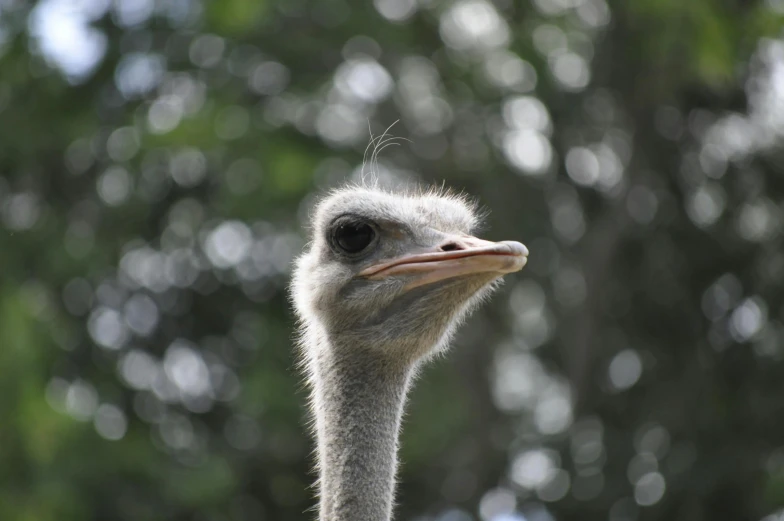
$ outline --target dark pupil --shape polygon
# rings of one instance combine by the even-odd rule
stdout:
[[[335,233],[335,241],[339,247],[348,253],[357,253],[363,250],[370,244],[374,237],[374,231],[368,224],[362,223],[349,223],[345,224],[341,224],[337,229]]]

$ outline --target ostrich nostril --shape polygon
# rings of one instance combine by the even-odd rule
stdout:
[[[440,250],[444,252],[454,251],[466,249],[459,244],[455,242],[450,242],[440,246]]]

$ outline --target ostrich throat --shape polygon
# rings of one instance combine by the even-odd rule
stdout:
[[[321,346],[312,362],[314,376],[313,401],[315,412],[320,474],[320,521],[387,521],[391,519],[394,500],[398,445],[401,419],[413,371],[413,365],[392,360],[390,356],[371,346]]]

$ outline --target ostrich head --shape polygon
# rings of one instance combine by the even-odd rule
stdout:
[[[352,187],[341,189],[322,200],[315,212],[311,245],[297,261],[291,289],[302,328],[300,344],[310,387],[319,467],[319,521],[389,521],[392,513],[400,422],[411,375],[418,362],[445,346],[459,319],[488,291],[502,274],[520,270],[526,264],[527,250],[520,242],[489,242],[470,235],[478,223],[477,209],[464,198],[441,192],[395,194],[372,188]]]
[[[521,243],[510,241],[494,243],[473,236],[479,220],[477,206],[464,197],[441,191],[397,194],[366,187],[349,187],[335,192],[321,202],[315,210],[311,247],[298,260],[294,277],[293,293],[297,310],[309,333],[317,331],[331,340],[333,346],[361,346],[388,354],[400,363],[411,364],[445,345],[454,327],[473,305],[487,295],[501,275],[520,270],[526,264],[528,251]]]

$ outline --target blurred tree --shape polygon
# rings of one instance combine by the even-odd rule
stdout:
[[[784,378],[782,206],[784,150],[784,3],[738,1],[472,0],[311,0],[161,0],[0,0],[0,515],[0,520],[292,520],[310,517],[310,441],[304,431],[303,398],[291,348],[292,323],[285,291],[290,261],[306,240],[301,225],[317,192],[361,176],[364,146],[398,118],[393,132],[412,140],[364,166],[389,183],[445,181],[478,197],[489,209],[490,238],[520,238],[533,251],[529,268],[465,329],[451,357],[429,370],[415,391],[405,437],[399,518],[446,521],[699,519],[774,521],[784,515]]]

